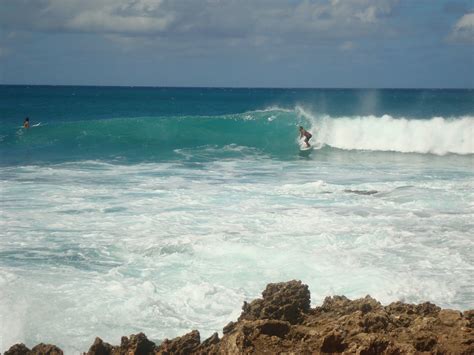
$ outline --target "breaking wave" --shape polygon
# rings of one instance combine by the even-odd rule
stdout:
[[[444,155],[449,154],[474,154],[474,117],[468,116],[447,118],[439,117],[424,119],[393,117],[389,115],[375,116],[332,117],[325,115],[312,114],[299,106],[291,110],[273,107],[268,109],[229,115],[125,118],[44,123],[27,131],[14,127],[0,129],[0,148],[4,160],[10,155],[27,154],[48,160],[49,158],[96,159],[120,156],[149,159],[154,159],[173,154],[176,150],[209,147],[223,148],[232,145],[249,148],[268,154],[279,156],[294,155],[297,150],[298,125],[302,125],[314,134],[312,142],[328,149],[383,151]]]

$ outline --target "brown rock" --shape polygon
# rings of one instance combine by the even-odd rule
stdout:
[[[261,324],[256,325],[257,333],[282,338],[290,331],[291,326],[288,322],[284,321],[272,320],[263,320]]]
[[[174,354],[181,355],[190,354],[199,347],[200,343],[200,335],[197,330],[193,330],[193,331],[183,336],[175,338],[171,340],[165,339],[161,345],[157,348],[156,354]]]
[[[26,347],[23,343],[19,343],[21,344],[16,344],[10,347],[10,349],[5,352],[4,355],[27,355],[30,353],[30,349]]]
[[[431,333],[421,333],[416,336],[414,343],[416,350],[424,352],[429,351],[431,351],[437,343],[437,339],[435,335]]]
[[[329,296],[324,299],[323,304],[320,308],[325,312],[333,312],[344,313],[347,307],[351,302],[347,297],[343,296]]]
[[[462,313],[458,311],[448,309],[444,309],[439,312],[438,316],[440,320],[444,325],[449,326],[453,326],[459,321],[462,319]]]
[[[243,311],[238,321],[245,320],[271,319],[287,321],[292,324],[296,324],[302,321],[305,314],[310,310],[310,293],[307,286],[298,281],[293,280],[285,283],[268,284],[266,288],[262,293],[263,299],[259,299],[255,300],[250,303],[244,302]]]
[[[232,321],[228,323],[223,329],[223,334],[226,334],[232,331],[235,327],[237,323]]]
[[[370,337],[367,342],[359,348],[359,354],[362,355],[372,355],[383,354],[384,352],[387,348],[390,342],[383,337]],[[397,349],[392,347],[391,352],[392,353],[396,353]]]
[[[123,337],[120,346],[112,346],[97,338],[86,355],[122,355],[181,354],[200,355],[284,353],[289,354],[303,354],[336,353],[370,355],[375,354],[393,355],[410,354],[455,354],[470,355],[474,354],[474,309],[462,313],[452,310],[442,310],[435,305],[428,302],[417,305],[395,302],[385,307],[369,296],[359,299],[351,300],[343,296],[327,297],[322,305],[313,309],[309,308],[310,296],[307,286],[298,281],[291,281],[286,283],[269,284],[262,294],[262,298],[249,303],[244,303],[243,311],[237,322],[231,322],[225,326],[222,339],[215,333],[201,344],[199,332],[195,330],[181,337],[165,341],[158,347],[142,333],[128,337]],[[21,343],[11,347],[5,355],[62,354],[61,350],[53,345],[40,344],[31,350]]]
[[[431,315],[436,315],[441,309],[441,308],[429,302],[426,302],[415,306],[416,313],[420,315],[426,316]]]
[[[386,313],[384,312],[380,312],[376,313],[370,313],[365,315],[363,319],[363,323],[361,325],[367,333],[379,332],[383,331],[387,329],[389,323],[389,319]]]
[[[342,337],[340,333],[332,333],[324,337],[321,348],[321,352],[326,353],[338,353],[342,352],[347,348],[347,344],[345,343],[344,342],[343,335]]]
[[[122,337],[120,347],[113,347],[111,355],[143,355],[154,354],[155,348],[155,344],[147,339],[146,335],[142,333],[139,333],[135,335],[131,334],[129,338],[125,336]]]
[[[87,353],[87,355],[110,355],[112,351],[113,348],[110,344],[103,342],[101,338],[97,337]]]
[[[194,350],[193,349],[193,354],[200,355],[205,355],[216,354],[218,353],[220,340],[218,335],[217,333],[213,333],[210,337],[205,340]]]
[[[470,328],[474,328],[474,310],[468,310],[463,313],[464,318],[468,320],[468,325]]]
[[[32,348],[32,349],[29,355],[63,355],[63,351],[56,346],[51,344],[45,344],[41,343]]]
[[[208,338],[202,342],[201,346],[206,347],[206,346],[218,344],[220,340],[217,332],[215,332]]]

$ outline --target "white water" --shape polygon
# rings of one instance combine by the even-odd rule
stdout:
[[[474,117],[469,116],[452,118],[435,117],[431,119],[418,119],[396,118],[386,115],[381,117],[371,116],[333,117],[325,116],[319,117],[297,106],[296,113],[311,123],[310,131],[315,133],[313,141],[335,148],[347,150],[390,151],[396,152],[444,155],[451,153],[460,154],[474,154]]]
[[[203,338],[237,318],[243,301],[257,297],[267,283],[299,278],[310,286],[313,305],[318,305],[326,295],[341,294],[354,298],[369,294],[385,303],[397,300],[412,302],[431,301],[441,306],[465,309],[473,307],[473,281],[472,234],[474,206],[472,156],[443,157],[378,153],[319,151],[309,159],[277,161],[244,149],[241,158],[194,163],[163,163],[128,165],[113,165],[96,162],[71,163],[52,166],[7,167],[1,169],[0,270],[0,352],[17,342],[25,342],[29,347],[43,341],[57,344],[69,354],[87,350],[97,335],[114,344],[119,344],[121,336],[142,331],[155,341],[199,329]],[[210,147],[194,154],[216,154]]]

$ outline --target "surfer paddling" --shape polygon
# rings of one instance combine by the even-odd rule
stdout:
[[[299,126],[300,135],[300,139],[304,137],[305,137],[304,142],[305,142],[307,147],[310,147],[309,141],[312,137],[312,134],[307,131],[302,127],[304,126]]]
[[[24,121],[23,126],[25,128],[29,128],[30,126],[29,118],[27,116]]]

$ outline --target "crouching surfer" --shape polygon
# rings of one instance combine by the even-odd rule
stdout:
[[[309,141],[312,137],[312,134],[307,131],[301,126],[299,126],[300,135],[300,139],[304,137],[305,137],[304,142],[305,142],[307,147],[310,147]]]

